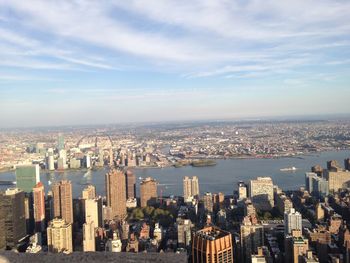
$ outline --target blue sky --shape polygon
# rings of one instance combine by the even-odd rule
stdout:
[[[206,119],[230,119],[272,116],[350,113],[350,2],[330,0],[278,1],[181,0],[113,1],[44,1],[0,0],[0,112],[0,127],[23,126],[81,124]]]

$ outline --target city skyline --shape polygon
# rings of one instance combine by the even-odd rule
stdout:
[[[63,1],[52,3],[37,0],[26,4],[21,1],[0,1],[0,58],[0,110],[7,113],[0,116],[0,127],[19,127],[51,125],[93,124],[131,122],[250,118],[334,114],[350,114],[347,104],[349,96],[349,23],[347,16],[350,10],[350,4],[342,1],[293,1],[281,3],[276,1],[262,2],[200,1],[196,2],[152,1],[146,5],[133,1],[124,2],[110,1],[96,3]],[[328,102],[326,106],[319,101]]]

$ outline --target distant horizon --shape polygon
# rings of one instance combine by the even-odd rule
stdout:
[[[261,118],[260,116],[290,116],[336,114],[350,114],[349,100],[350,94],[350,3],[346,1],[252,1],[205,0],[201,1],[148,0],[146,5],[140,1],[52,1],[38,0],[32,1],[2,0],[0,7],[0,127],[25,127],[137,122],[150,122],[187,120]]]
[[[341,120],[350,121],[350,113],[340,113],[338,114],[326,114],[314,115],[278,116],[270,116],[239,118],[233,118],[201,119],[189,119],[169,120],[147,121],[129,121],[109,123],[103,123],[89,124],[85,123],[79,124],[68,124],[54,125],[32,126],[20,126],[4,127],[0,125],[0,130],[24,129],[42,129],[49,128],[47,129],[71,128],[91,128],[104,126],[108,127],[129,126],[139,126],[158,125],[197,124],[217,123],[224,122],[231,123],[250,122],[294,122],[301,121],[305,122],[310,121],[336,121]]]

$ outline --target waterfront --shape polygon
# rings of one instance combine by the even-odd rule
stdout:
[[[164,196],[171,195],[182,195],[182,180],[184,176],[198,176],[200,184],[200,193],[209,192],[222,192],[226,194],[231,194],[236,187],[236,183],[241,180],[246,182],[250,179],[260,176],[271,176],[275,184],[276,184],[284,190],[289,190],[296,189],[304,185],[304,174],[314,165],[319,164],[324,168],[328,160],[336,160],[343,166],[344,159],[350,157],[350,150],[343,151],[333,151],[314,154],[299,157],[272,159],[237,159],[217,160],[217,166],[197,167],[187,166],[179,168],[170,167],[162,168],[150,168],[134,169],[135,176],[137,177],[137,192],[139,184],[139,177],[145,177],[150,176],[156,179],[159,183],[159,191],[162,190]],[[96,186],[97,193],[101,195],[105,194],[104,184],[105,174],[109,168],[101,168],[103,169],[87,171],[83,170],[60,172],[41,172],[41,180],[44,184],[47,191],[49,184],[62,179],[72,180],[73,185],[73,196],[78,198],[86,184],[90,183]],[[11,172],[0,173],[0,180],[15,180],[15,174],[12,170]],[[294,172],[280,172],[281,168],[291,167],[294,166],[299,169]],[[2,185],[1,190],[9,187]]]

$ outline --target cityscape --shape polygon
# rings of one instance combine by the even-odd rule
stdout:
[[[350,263],[350,2],[343,0],[266,0],[146,0],[105,0],[99,1],[77,0],[0,0],[0,263],[110,262],[133,263]]]

